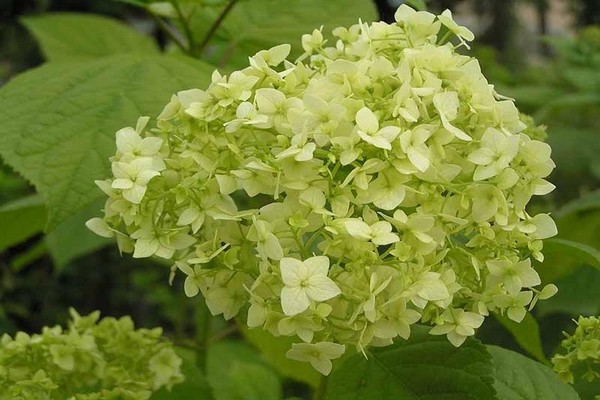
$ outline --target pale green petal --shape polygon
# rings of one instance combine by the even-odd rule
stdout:
[[[363,221],[359,219],[355,218],[349,218],[347,219],[339,220],[342,224],[344,228],[349,235],[358,239],[363,239],[367,240],[371,238],[371,230],[370,226]]]
[[[280,259],[280,268],[283,284],[291,286],[298,286],[301,281],[308,278],[305,267],[302,261],[294,258],[285,257]]]
[[[119,178],[121,179],[116,179],[112,181],[111,187],[115,189],[131,189],[134,185],[134,183],[128,178]]]
[[[387,191],[386,191],[384,195],[378,196],[373,202],[374,205],[384,210],[394,210],[402,203],[406,196],[406,191],[403,186],[399,186]]]
[[[163,140],[159,138],[153,137],[145,137],[141,142],[139,147],[139,151],[141,155],[148,156],[154,155],[159,152],[163,144]]]
[[[138,148],[142,141],[142,139],[138,133],[131,127],[126,127],[116,132],[116,140],[117,148],[120,152],[125,153],[131,153]]]
[[[147,188],[144,184],[144,186],[135,184],[132,188],[123,190],[123,197],[127,200],[134,204],[138,204],[141,203],[147,189]]]
[[[314,345],[319,350],[323,357],[330,359],[336,359],[340,357],[344,354],[345,350],[345,345],[340,344],[331,342],[319,342]]]
[[[139,239],[135,242],[133,258],[144,258],[152,256],[159,248],[159,243],[157,239]]]
[[[447,334],[453,330],[455,326],[448,324],[444,324],[442,325],[438,325],[432,328],[429,332],[429,334],[434,335],[443,335]]]
[[[296,315],[306,310],[310,305],[310,300],[306,290],[300,287],[291,287],[285,286],[281,292],[281,303],[284,314],[291,316]]]
[[[463,344],[466,339],[466,336],[463,336],[453,331],[454,332],[450,332],[446,335],[451,344],[455,346],[455,347],[459,347]]]
[[[497,276],[501,276],[505,274],[508,268],[512,267],[512,262],[508,260],[489,260],[485,262],[488,269],[491,274]]]
[[[479,328],[482,324],[484,320],[483,316],[479,314],[471,312],[465,312],[461,317],[461,325],[465,325],[470,327],[473,328]]]
[[[507,311],[507,316],[512,320],[519,323],[525,318],[526,314],[526,309],[523,307],[510,307]]]
[[[329,257],[325,256],[315,256],[307,259],[303,261],[304,266],[307,272],[307,276],[309,277],[317,275],[322,276],[327,276],[329,271],[330,262]]]
[[[430,160],[423,154],[415,148],[410,148],[407,153],[408,157],[411,162],[419,171],[424,172],[429,168],[430,164]]]
[[[538,214],[534,216],[530,222],[536,226],[535,236],[539,239],[546,239],[557,235],[558,233],[556,224],[549,214]]]
[[[264,243],[264,247],[265,255],[271,259],[276,260],[280,260],[283,256],[283,250],[279,241],[277,237],[274,234],[270,233],[266,236]]]
[[[493,150],[487,147],[483,147],[476,150],[469,154],[467,159],[471,162],[478,165],[487,165],[493,162],[495,153],[494,154]]]
[[[110,238],[114,236],[114,232],[103,219],[95,217],[89,220],[85,223],[86,227],[96,234],[103,237]]]
[[[325,301],[337,296],[342,292],[335,283],[329,278],[325,276],[319,275],[309,277],[308,284],[306,288],[306,293],[310,299],[320,302],[321,301]]]
[[[179,217],[177,223],[177,225],[189,225],[201,216],[201,213],[199,209],[195,207],[190,207],[182,212]]]
[[[187,297],[192,297],[196,296],[199,292],[199,288],[195,277],[191,276],[189,276],[185,279],[184,284],[184,291]]]
[[[450,295],[447,288],[444,283],[440,280],[429,280],[424,283],[422,288],[418,292],[419,296],[420,296],[426,300],[433,301],[442,300],[448,298]]]
[[[367,107],[362,107],[356,114],[356,122],[359,128],[363,131],[369,134],[375,134],[379,129],[379,123],[377,118],[373,112]]]

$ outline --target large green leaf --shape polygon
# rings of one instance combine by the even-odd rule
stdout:
[[[483,345],[474,339],[468,340],[458,349],[449,343],[445,337],[428,335],[426,328],[416,328],[408,341],[400,341],[388,347],[372,349],[367,358],[360,354],[351,357],[332,373],[328,388],[327,400],[489,400],[496,399],[493,383],[494,368],[490,356]]]
[[[597,126],[592,125],[582,124],[582,114],[591,107],[586,107],[567,113],[576,117],[581,126],[573,125],[571,121],[561,118],[557,118],[558,112],[548,113],[555,119],[546,121],[538,120],[550,126],[549,132],[548,141],[552,148],[552,158],[556,163],[557,167],[553,174],[552,180],[556,185],[564,191],[567,186],[571,190],[579,190],[581,185],[582,178],[590,176],[590,165],[597,160],[597,155],[600,150],[600,142],[597,134],[598,130]]]
[[[556,282],[559,289],[558,293],[550,299],[539,302],[536,307],[541,315],[545,315],[555,313],[563,313],[574,317],[580,315],[597,315],[600,311],[600,270],[585,266],[580,268],[574,273]]]
[[[5,204],[0,207],[0,252],[27,239],[43,230],[46,218],[46,211],[44,207],[42,198],[36,195],[32,195]]]
[[[231,341],[222,341],[209,347],[207,361],[207,378],[214,392],[215,400],[280,400],[282,396],[281,384],[277,375],[261,358],[255,350],[243,342]]]
[[[545,363],[549,363],[544,353],[540,335],[540,329],[536,319],[529,313],[527,313],[524,319],[519,324],[505,316],[495,315],[496,319],[509,331],[517,343],[525,350],[539,361]]]
[[[581,378],[576,380],[573,386],[581,398],[581,400],[597,400],[597,396],[600,392],[600,380],[596,380],[592,382],[588,382],[587,380]]]
[[[597,253],[596,249],[600,248],[600,211],[594,204],[594,200],[592,196],[586,201],[576,201],[572,202],[556,213],[556,221],[559,233],[557,238],[544,241],[544,251],[545,259],[542,265],[537,268],[544,283],[555,283],[574,273],[581,267],[587,263],[596,264]]]
[[[290,43],[295,50],[291,55],[299,55],[302,51],[300,44],[302,34],[311,33],[314,29],[324,25],[323,33],[327,37],[332,29],[338,26],[348,26],[357,23],[360,18],[365,22],[369,22],[379,19],[374,3],[369,0],[296,0],[292,1],[270,0],[249,0],[236,3],[218,31],[218,36],[226,41],[226,50],[223,61],[235,59],[247,62],[247,57],[262,49],[269,48],[280,43]]]
[[[46,237],[46,241],[49,252],[55,264],[59,271],[65,268],[69,262],[76,258],[87,254],[109,244],[110,240],[94,234],[85,226],[85,222],[89,219],[91,215],[100,215],[104,202],[103,198],[94,201],[77,212],[58,225],[55,229],[48,233]]]
[[[212,390],[205,376],[202,372],[195,364],[195,355],[192,351],[182,348],[177,348],[176,351],[183,361],[182,368],[182,372],[185,378],[184,382],[174,386],[171,390],[163,389],[153,394],[150,400],[213,400]]]
[[[497,392],[497,400],[579,400],[579,396],[572,387],[559,381],[553,371],[544,365],[519,354],[496,346],[487,346],[488,352],[492,355],[494,364],[496,369],[494,386]]]
[[[596,211],[600,209],[600,191],[593,191],[582,196],[566,204],[560,208],[557,212],[553,214],[555,218],[564,218],[584,212],[589,211]]]
[[[545,248],[551,247],[559,250],[563,253],[579,260],[582,264],[586,264],[594,267],[600,269],[600,251],[593,247],[586,244],[564,239],[548,239],[545,243]]]
[[[259,349],[262,356],[283,376],[309,384],[313,387],[317,387],[320,379],[320,374],[308,364],[289,359],[284,355],[297,340],[292,337],[281,336],[275,337],[259,329],[249,329],[240,324],[241,329],[244,336],[249,342]]]
[[[102,195],[92,181],[107,177],[109,169],[108,157],[115,151],[114,132],[121,127],[134,124],[140,115],[155,116],[168,101],[172,93],[189,88],[203,86],[209,78],[210,68],[199,62],[195,64],[164,56],[114,56],[76,63],[50,63],[25,73],[12,80],[0,90],[0,125],[2,129],[0,140],[0,154],[8,164],[33,183],[45,199],[49,213],[48,227],[51,229]]]
[[[51,61],[62,61],[119,54],[152,54],[158,52],[157,46],[149,37],[145,36],[116,20],[96,15],[75,13],[55,13],[21,19],[22,22],[37,40],[46,58]]]

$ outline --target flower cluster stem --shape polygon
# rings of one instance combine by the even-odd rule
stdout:
[[[313,394],[313,396],[312,400],[324,400],[326,399],[326,395],[328,383],[328,376],[322,375],[319,382],[319,386],[318,386]]]
[[[217,18],[211,26],[209,30],[199,45],[199,52],[202,53],[214,35],[216,31],[231,10],[237,2],[239,0],[230,0],[227,4],[223,9]]]
[[[196,326],[195,343],[196,363],[197,367],[203,372],[206,372],[207,366],[207,357],[208,343],[210,330],[211,315],[203,297],[197,302],[195,320]]]

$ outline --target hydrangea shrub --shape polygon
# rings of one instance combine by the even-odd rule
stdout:
[[[0,341],[0,400],[144,400],[149,399],[152,393],[163,387],[170,389],[173,385],[183,381],[183,376],[180,370],[182,360],[175,352],[172,345],[162,338],[162,328],[135,330],[131,317],[100,319],[99,311],[86,316],[81,316],[71,309],[72,319],[65,330],[61,326],[45,327],[40,334],[30,335],[20,331],[14,338],[4,334]]]
[[[556,234],[556,226],[548,214],[530,215],[525,209],[532,196],[548,194],[555,187],[545,179],[554,168],[549,145],[527,135],[539,131],[525,123],[511,99],[498,95],[482,74],[477,60],[456,51],[474,38],[471,31],[454,23],[449,10],[438,16],[401,5],[392,24],[380,22],[335,28],[327,41],[319,29],[302,37],[303,55],[293,63],[287,59],[291,47],[285,43],[250,57],[248,67],[225,76],[215,70],[209,88],[186,90],[175,94],[151,127],[147,116],[116,133],[117,154],[111,159],[113,177],[96,183],[108,195],[103,217],[89,220],[87,226],[99,235],[116,238],[121,251],[139,258],[155,256],[173,260],[172,274],[184,273],[187,296],[203,295],[211,312],[226,319],[245,315],[249,327],[298,339],[286,356],[309,362],[325,376],[349,345],[363,352],[370,346],[383,346],[409,337],[413,324],[430,325],[432,335],[444,335],[457,347],[473,334],[491,312],[505,314],[517,323],[535,303],[556,293],[553,285],[540,288],[540,277],[532,266],[532,259],[542,261],[542,240]]]

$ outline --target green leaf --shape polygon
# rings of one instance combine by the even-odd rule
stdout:
[[[288,359],[285,354],[291,347],[293,343],[298,341],[291,337],[282,336],[275,337],[258,329],[249,329],[242,324],[240,324],[241,329],[244,336],[251,344],[257,347],[263,357],[283,376],[306,383],[313,387],[317,387],[320,379],[320,374],[310,366],[310,364]]]
[[[17,273],[27,266],[33,263],[48,253],[48,251],[45,241],[40,240],[27,249],[11,258],[10,262],[10,266],[13,271]]]
[[[563,213],[559,211],[556,221],[558,229],[558,239],[552,239],[544,241],[544,252],[545,259],[542,265],[538,267],[538,271],[544,284],[557,282],[574,273],[587,262],[595,263],[597,253],[594,249],[600,248],[600,212],[591,208],[577,211],[577,203],[571,203],[573,208],[571,212]]]
[[[590,267],[584,266],[572,274],[563,278],[555,283],[559,289],[558,293],[550,299],[540,301],[536,307],[541,315],[557,313],[563,313],[575,317],[579,315],[597,315],[600,311],[600,292],[598,289],[600,286],[600,271]]]
[[[266,49],[282,43],[288,43],[292,45],[292,57],[299,55],[303,51],[300,46],[302,34],[307,34],[324,25],[323,32],[325,37],[329,36],[330,31],[335,27],[356,24],[360,18],[364,22],[371,22],[377,20],[378,16],[374,3],[369,0],[313,0],[291,1],[269,0],[238,1],[227,16],[217,33],[226,43],[225,48],[224,61],[235,59],[247,64],[247,57],[262,49]]]
[[[496,318],[511,334],[517,343],[518,344],[531,355],[539,361],[547,364],[548,362],[543,350],[540,334],[539,326],[535,318],[529,313],[527,313],[524,319],[519,324],[505,316],[494,314]]]
[[[84,62],[64,64],[50,63],[16,77],[0,90],[0,124],[3,128],[0,143],[0,154],[6,162],[36,186],[38,192],[44,196],[49,214],[48,229],[56,228],[58,224],[102,195],[92,181],[107,177],[109,173],[109,156],[115,152],[114,132],[123,126],[134,125],[140,115],[155,116],[169,100],[172,93],[194,87],[201,87],[208,82],[211,70],[206,64],[196,62],[196,68],[191,63],[164,56],[137,57],[133,56],[114,56]]]
[[[259,354],[245,343],[232,341],[221,341],[209,347],[207,361],[207,377],[213,389],[215,400],[278,400],[282,398],[281,384],[277,375],[262,360]]]
[[[23,18],[22,22],[32,34],[38,42],[46,59],[53,61],[66,61],[85,58],[93,58],[118,54],[150,54],[159,53],[156,45],[149,37],[145,36],[126,25],[116,20],[96,15],[77,13],[56,13],[33,17]]]
[[[205,376],[195,363],[195,354],[191,350],[176,347],[176,351],[183,361],[182,368],[182,372],[186,380],[182,383],[174,386],[170,392],[166,389],[162,389],[152,395],[151,400],[213,400],[212,390]]]
[[[499,400],[579,400],[579,396],[572,387],[558,380],[554,372],[546,366],[517,353],[495,346],[486,346],[488,351],[492,355],[494,364],[496,368],[494,385]]]
[[[600,392],[600,380],[596,380],[592,382],[589,382],[584,379],[577,379],[573,385],[575,389],[581,398],[581,400],[597,400],[597,396]]]
[[[45,224],[46,216],[46,211],[44,207],[42,198],[37,195],[31,195],[5,204],[0,207],[0,252],[10,247],[20,243],[38,233],[42,232]]]
[[[536,119],[541,123],[545,123],[550,127],[549,131],[548,142],[552,148],[552,158],[556,163],[557,167],[553,175],[552,181],[564,191],[568,186],[570,190],[580,190],[582,178],[590,175],[590,165],[597,160],[597,155],[600,151],[600,143],[597,139],[598,128],[592,124],[586,126],[583,114],[587,111],[593,112],[594,108],[584,107],[575,111],[571,110],[565,113],[570,116],[576,111],[579,125],[572,124],[566,116],[560,117],[561,114],[555,111],[548,115],[553,118],[546,121]]]
[[[416,327],[409,341],[399,341],[393,345],[381,348],[373,348],[368,355],[368,359],[361,354],[354,355],[332,372],[328,388],[327,400],[479,400],[496,399],[493,383],[494,368],[491,359],[484,346],[474,339],[467,340],[461,347],[457,348],[450,344],[445,337],[429,335],[425,327]]]
[[[513,87],[504,87],[502,93],[515,99],[519,108],[523,106],[527,108],[531,108],[537,110],[548,102],[560,95],[564,94],[563,91],[555,87],[550,86],[544,83],[542,84],[517,85]]]
[[[546,250],[550,247],[553,251],[558,250],[563,254],[579,260],[582,264],[586,264],[594,267],[600,269],[600,251],[593,247],[585,244],[569,240],[554,238],[556,239],[549,239],[544,242],[544,246]]]
[[[405,3],[415,9],[419,11],[423,11],[427,10],[426,0],[406,0]]]
[[[85,222],[93,215],[99,215],[104,204],[104,200],[100,199],[91,203],[80,210],[61,223],[53,230],[47,234],[46,239],[47,246],[55,265],[59,271],[64,269],[68,263],[76,258],[90,253],[111,243],[109,239],[104,238],[94,234],[85,226]]]
[[[593,191],[582,196],[566,204],[560,208],[557,212],[553,214],[555,218],[564,218],[582,212],[591,211],[595,211],[600,209],[600,191]]]

